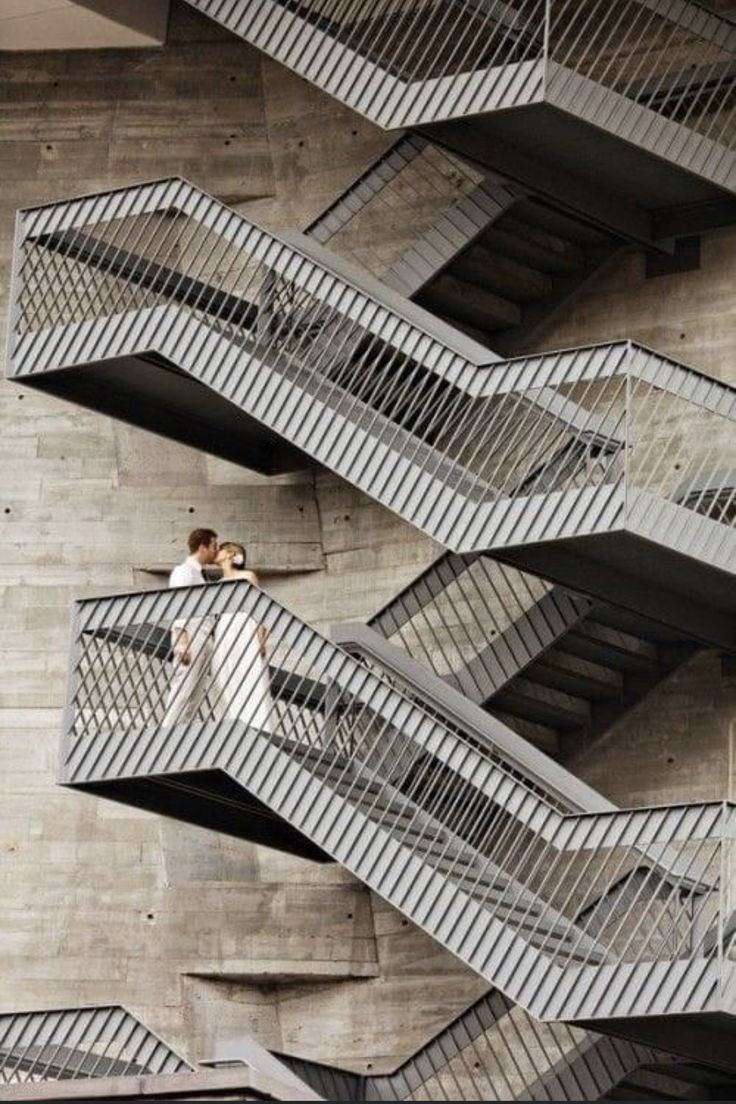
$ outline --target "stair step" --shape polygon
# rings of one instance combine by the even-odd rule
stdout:
[[[475,248],[483,247],[495,253],[499,253],[548,274],[569,273],[585,268],[586,259],[583,250],[569,242],[511,216],[507,215],[485,231]]]
[[[507,686],[494,696],[493,703],[503,710],[530,720],[556,727],[576,727],[585,725],[590,721],[591,713],[590,703],[582,698],[567,693],[532,681],[525,676],[518,676]]]
[[[581,248],[598,248],[612,244],[611,235],[591,225],[535,199],[523,199],[515,205],[514,215],[522,221],[544,230]]]
[[[527,679],[545,686],[592,701],[621,697],[624,687],[624,679],[622,671],[561,651],[556,647],[552,647],[530,666],[526,668],[524,674]]]
[[[636,613],[618,607],[603,605],[596,605],[594,613],[595,622],[611,628],[622,630],[653,643],[679,643],[683,641],[683,635],[676,630],[647,619]]]
[[[588,618],[569,633],[556,645],[560,650],[601,664],[615,669],[636,671],[651,670],[659,665],[660,659],[656,646],[647,640],[619,629],[614,629]]]
[[[521,323],[521,310],[514,302],[496,295],[476,285],[468,283],[448,274],[442,274],[425,289],[421,296],[422,304],[441,313],[487,331],[517,326]]]
[[[559,753],[559,735],[553,727],[529,720],[506,712],[496,707],[495,702],[486,707],[487,711],[518,734],[549,755],[555,758]]]
[[[493,347],[494,337],[493,333],[484,330],[479,327],[471,325],[440,311],[433,311],[438,318],[454,328],[459,330],[471,337],[480,344]]]
[[[482,245],[458,257],[448,272],[460,279],[508,299],[519,302],[526,302],[544,299],[553,293],[554,283],[550,276],[530,266],[498,253],[493,252]]]

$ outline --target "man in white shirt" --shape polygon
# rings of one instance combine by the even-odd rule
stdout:
[[[212,652],[212,633],[214,622],[212,617],[196,617],[184,619],[175,619],[172,623],[171,633],[174,656],[174,666],[162,728],[185,723],[195,718],[207,692]],[[188,537],[189,557],[174,568],[169,579],[169,586],[173,588],[195,586],[205,583],[203,566],[214,563],[218,550],[217,535],[212,529],[195,529]]]

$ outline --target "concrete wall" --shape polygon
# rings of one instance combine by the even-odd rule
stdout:
[[[243,540],[273,593],[317,624],[366,614],[415,574],[433,554],[428,542],[347,487],[309,470],[273,481],[5,382],[0,386],[2,490],[0,505],[0,573],[6,619],[0,657],[0,1008],[121,1000],[195,1055],[211,1050],[215,1024],[256,1032],[269,1044],[361,1062],[411,1049],[482,989],[477,979],[370,896],[337,867],[311,864],[54,787],[55,759],[65,675],[69,608],[74,597],[156,584],[141,568],[171,564],[183,556],[185,534],[196,524],[213,525],[221,535]],[[0,69],[0,160],[4,180],[0,205],[0,282],[5,293],[14,212],[20,206],[157,176],[180,174],[275,228],[304,225],[386,146],[387,138],[182,4],[174,4],[166,49],[4,55]]]
[[[412,1049],[484,987],[452,959],[335,867],[313,865],[54,787],[56,741],[66,662],[67,614],[72,599],[156,581],[141,570],[178,559],[188,528],[201,523],[247,542],[271,592],[318,625],[368,615],[435,554],[429,543],[332,476],[306,471],[272,481],[4,382],[0,388],[2,481],[0,563],[6,624],[0,647],[0,1008],[120,1000],[197,1057],[211,1050],[216,1029],[255,1032],[264,1043],[378,1070]],[[0,265],[5,276],[12,240],[12,211],[19,206],[166,174],[179,173],[272,227],[303,225],[388,144],[385,136],[185,7],[174,2],[169,43],[163,50],[15,55],[0,66],[0,159],[4,181],[0,204]],[[726,795],[736,690],[720,680],[718,662],[707,656],[674,679],[579,766],[585,775],[621,803]],[[736,331],[731,310],[736,234],[722,231],[705,240],[701,271],[645,282],[639,255],[616,263],[582,294],[545,340],[550,345],[628,334],[736,382],[730,353]]]

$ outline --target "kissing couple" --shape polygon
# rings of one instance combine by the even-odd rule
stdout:
[[[172,667],[163,728],[186,723],[198,716],[207,700],[207,717],[225,717],[268,732],[273,708],[266,655],[267,629],[246,614],[238,611],[200,617],[178,618],[171,623]],[[203,568],[214,565],[220,568],[221,576],[216,586],[241,580],[259,586],[259,579],[255,572],[246,568],[246,548],[235,540],[218,543],[217,533],[213,529],[199,528],[191,532],[187,541],[189,556],[171,571],[168,585],[172,588],[189,587],[207,583]]]

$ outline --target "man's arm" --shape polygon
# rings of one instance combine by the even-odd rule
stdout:
[[[182,665],[187,666],[191,663],[190,639],[185,620],[175,620],[172,624],[171,635],[173,652]],[[185,587],[191,585],[187,565],[181,563],[172,570],[169,580],[169,588]]]

